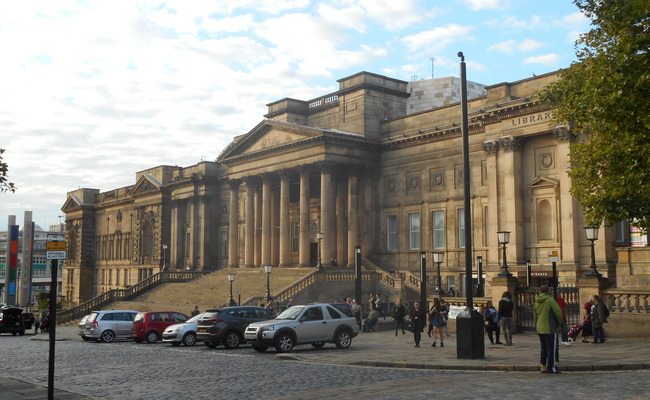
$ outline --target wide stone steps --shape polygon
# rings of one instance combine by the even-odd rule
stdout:
[[[163,284],[129,301],[122,301],[111,303],[105,309],[131,309],[139,311],[176,311],[189,314],[196,304],[201,311],[208,309],[228,304],[230,287],[227,277],[230,273],[236,274],[233,284],[233,299],[238,302],[237,290],[240,290],[242,301],[255,296],[265,296],[267,286],[267,274],[261,268],[225,268],[190,282]],[[312,272],[314,268],[274,268],[270,276],[271,295],[280,291]]]

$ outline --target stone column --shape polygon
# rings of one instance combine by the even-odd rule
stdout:
[[[485,230],[488,240],[488,256],[484,264],[484,271],[494,274],[498,274],[499,268],[498,264],[499,256],[499,246],[497,236],[497,231],[499,231],[499,216],[500,212],[498,190],[498,178],[501,174],[497,164],[496,153],[498,146],[498,142],[492,140],[483,142],[483,148],[487,155],[486,159],[487,179],[487,191],[488,221]]]
[[[290,263],[291,242],[290,229],[290,177],[288,171],[282,171],[280,175],[280,203],[279,244],[279,267],[288,267]]]
[[[339,266],[347,266],[347,245],[345,223],[346,216],[345,211],[347,198],[345,196],[347,181],[338,177],[336,185],[337,189],[336,198],[336,260]]]
[[[262,216],[262,195],[261,190],[257,189],[255,191],[254,202],[255,212],[254,210],[255,217],[254,230],[255,242],[254,246],[255,250],[254,259],[254,266],[261,266],[261,238]]]
[[[310,223],[309,218],[310,196],[309,186],[310,184],[310,170],[305,167],[301,167],[299,171],[300,173],[300,182],[299,225],[299,267],[310,267],[310,234],[309,227]]]
[[[575,216],[580,215],[580,206],[569,191],[571,184],[569,176],[565,173],[559,174],[560,232],[561,252],[561,265],[574,271],[579,263],[579,237],[584,237],[584,230],[580,229],[578,233]],[[553,133],[554,137],[558,140],[555,157],[548,157],[553,162],[557,162],[556,167],[558,171],[567,171],[570,167],[569,151],[571,142],[572,134],[569,126],[559,126],[554,128]]]
[[[279,201],[280,203],[279,194],[279,188],[274,187],[274,181],[271,186],[271,260],[270,264],[275,266],[279,266],[279,222],[280,224],[279,215]],[[275,177],[274,175],[271,176]]]
[[[359,238],[358,199],[358,176],[355,172],[351,172],[348,177],[348,230],[347,237],[348,241],[347,250],[347,256],[348,258],[347,265],[354,266],[355,264],[355,246],[360,245]]]
[[[264,174],[262,184],[262,230],[261,253],[261,264],[262,266],[271,264],[271,202],[272,204],[271,195],[271,185],[270,176]]]
[[[231,180],[230,183],[229,220],[228,245],[228,266],[231,268],[235,268],[239,267],[239,255],[238,251],[239,247],[238,234],[238,216],[239,212],[238,207],[238,194],[240,182],[239,180]]]
[[[250,268],[254,266],[255,234],[255,204],[254,200],[255,194],[255,188],[253,182],[253,178],[250,177],[245,179],[246,188],[245,211],[245,242],[244,246],[245,250],[245,258],[244,262],[245,266]]]
[[[498,230],[510,231],[510,241],[507,247],[507,259],[510,265],[515,266],[517,262],[524,259],[524,232],[523,223],[524,215],[523,211],[522,178],[523,174],[520,173],[523,169],[521,150],[523,144],[521,139],[510,136],[499,138],[500,157],[499,168],[499,176],[503,177],[503,196],[500,200],[499,209],[494,211],[500,214],[500,223]],[[491,236],[496,239],[496,231]]]
[[[323,266],[331,266],[331,260],[333,256],[333,251],[335,246],[332,221],[334,216],[335,205],[333,199],[332,193],[331,170],[331,166],[324,164],[321,168],[321,194],[320,198],[321,208],[321,226],[319,231],[323,233],[323,237],[321,245],[321,256]]]

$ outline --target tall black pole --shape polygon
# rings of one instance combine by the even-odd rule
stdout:
[[[420,281],[421,279],[420,286],[420,304],[423,310],[428,310],[428,306],[426,292],[427,275],[426,270],[426,252],[422,251],[420,254]]]
[[[457,317],[457,359],[476,359],[485,357],[483,326],[483,318],[474,308],[473,284],[472,271],[473,267],[472,250],[472,226],[471,222],[470,181],[469,142],[468,111],[467,88],[466,67],[463,53],[459,51],[457,55],[461,58],[460,66],[461,84],[461,108],[463,163],[464,212],[465,232],[465,268],[466,280],[465,284],[466,300],[466,308]]]
[[[557,301],[558,293],[558,289],[557,268],[557,264],[554,260],[552,263],[552,281],[553,293],[554,299],[556,299]]]
[[[482,277],[483,273],[483,261],[482,256],[477,256],[477,267],[478,285],[477,296],[479,297],[483,297],[484,295],[484,286]]]
[[[361,258],[361,248],[358,244],[355,248],[355,289],[354,294],[355,292],[355,299],[359,305],[362,303],[361,297],[362,295],[361,289],[362,276],[361,265],[362,267]]]
[[[50,288],[48,328],[49,332],[49,354],[48,377],[48,399],[50,400],[54,399],[54,381],[55,359],[55,349],[56,327],[56,306],[58,271],[58,260],[55,259],[51,261],[51,283]]]

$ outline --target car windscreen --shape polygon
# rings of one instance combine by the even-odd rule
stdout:
[[[305,307],[303,306],[292,306],[286,310],[276,317],[276,319],[291,320],[295,320],[302,312]]]
[[[206,314],[207,313],[200,313],[202,314],[197,314],[197,315],[187,320],[186,323],[192,323],[196,322]]]
[[[201,319],[202,320],[213,319],[218,317],[222,312],[221,308],[220,310],[216,310],[206,311],[203,315]]]
[[[145,313],[138,313],[133,321],[134,322],[144,322]]]

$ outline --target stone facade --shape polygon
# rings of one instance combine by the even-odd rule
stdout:
[[[482,257],[487,282],[498,273],[501,257],[496,231],[511,231],[506,257],[512,274],[525,277],[525,264],[528,259],[540,280],[550,276],[548,252],[556,249],[561,257],[558,266],[560,283],[574,283],[590,269],[590,247],[583,231],[584,220],[579,206],[569,193],[568,150],[573,135],[568,127],[551,124],[552,111],[532,98],[544,86],[558,78],[553,73],[516,82],[484,87],[484,93],[469,102],[470,175],[465,178],[462,166],[461,112],[458,102],[436,108],[419,105],[418,113],[408,109],[414,100],[408,82],[364,72],[339,80],[339,90],[308,101],[286,98],[269,104],[265,119],[247,133],[234,139],[221,153],[216,162],[203,162],[187,168],[162,166],[137,173],[135,185],[102,193],[92,188],[71,191],[63,208],[70,250],[64,273],[65,296],[73,305],[105,290],[131,285],[164,267],[205,270],[227,267],[314,266],[320,258],[325,268],[353,266],[355,245],[361,246],[362,255],[384,269],[419,271],[419,252],[443,251],[442,286],[464,293],[463,181],[470,179],[473,254]],[[614,228],[602,228],[595,250],[600,272],[614,280],[617,238]]]

